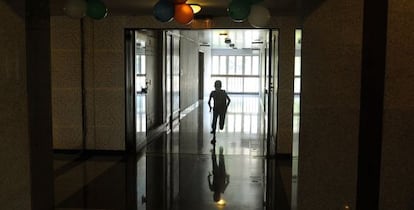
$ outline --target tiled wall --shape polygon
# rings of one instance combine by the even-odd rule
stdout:
[[[397,209],[414,209],[414,165],[412,162],[414,155],[413,151],[414,145],[414,48],[414,1],[408,1],[390,0],[389,3],[387,49],[385,92],[384,105],[382,161],[380,196],[380,209],[388,210]]]
[[[51,20],[51,54],[52,100],[53,141],[53,145],[54,149],[82,149],[82,100],[81,77],[81,52],[80,45],[81,41],[80,36],[80,20],[63,17],[56,17]]]
[[[15,8],[10,8],[8,4],[4,1],[0,1],[0,17],[2,21],[0,29],[0,130],[0,195],[0,205],[2,209],[30,209],[30,184],[29,153],[28,117],[27,104],[26,73],[25,19],[16,14]],[[24,14],[21,10],[17,12]]]
[[[109,18],[102,21],[94,21],[90,19],[85,19],[85,67],[86,75],[85,79],[86,85],[86,104],[88,108],[86,112],[87,134],[87,149],[106,150],[124,150],[125,139],[124,112],[124,103],[125,99],[124,94],[124,23],[123,19],[113,18]]]
[[[124,150],[124,69],[123,43],[124,23],[123,19],[109,19],[104,22],[94,21],[84,18],[84,53],[85,89],[86,87],[84,122],[82,120],[81,59],[81,28],[80,20],[76,20],[65,17],[51,17],[52,27],[51,33],[52,41],[52,76],[54,149],[82,149],[82,123],[86,123],[86,148],[94,150]]]
[[[198,37],[198,33],[192,33],[188,31],[181,31],[183,37],[180,42],[180,54],[184,55],[186,56],[180,56],[180,63],[181,73],[180,78],[181,82],[180,87],[180,108],[183,110],[198,101],[198,54],[199,50]]]
[[[302,83],[301,106],[301,125],[299,149],[298,202],[298,210],[344,209],[347,204],[355,210],[358,141],[360,90],[361,57],[362,37],[362,15],[363,1],[355,0],[327,0],[304,20],[302,46]]]

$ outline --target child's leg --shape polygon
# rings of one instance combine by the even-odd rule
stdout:
[[[215,147],[212,152],[211,159],[212,157],[212,171],[213,175],[217,175],[218,170],[218,166],[215,152]]]
[[[226,112],[222,113],[220,115],[219,127],[220,125],[220,130],[223,130],[224,128],[225,118]]]
[[[219,115],[216,111],[213,111],[213,115],[212,126],[212,132],[214,133],[216,131],[217,119]]]

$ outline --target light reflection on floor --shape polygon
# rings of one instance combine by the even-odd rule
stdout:
[[[263,133],[264,126],[262,114],[260,111],[262,108],[259,99],[257,95],[230,95],[231,101],[226,116],[225,125],[223,130],[218,129],[217,134],[218,139],[217,144],[219,146],[225,146],[227,154],[250,155],[255,156],[262,155],[263,137],[262,133]],[[211,130],[212,113],[209,113],[206,105],[204,111],[204,116],[208,116],[204,122],[206,131]]]
[[[225,126],[223,130],[218,130],[216,136],[216,143],[215,147],[209,143],[213,136],[210,132],[211,126],[212,113],[210,113],[206,101],[201,103],[198,110],[191,113],[181,121],[179,133],[180,139],[179,145],[180,169],[180,179],[186,183],[180,183],[180,195],[186,194],[186,199],[182,200],[177,200],[175,209],[263,209],[263,166],[264,162],[263,155],[263,120],[261,116],[259,98],[256,96],[251,96],[231,95],[231,103],[226,118]],[[209,188],[207,181],[208,174],[212,172],[213,151],[219,156],[219,148],[223,148],[223,157],[230,182],[223,194],[223,198],[226,202],[225,206],[215,204],[213,200],[213,193]],[[194,206],[194,201],[198,202],[198,206]],[[194,192],[194,188],[200,189]]]

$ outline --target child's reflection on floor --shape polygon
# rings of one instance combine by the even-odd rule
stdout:
[[[212,160],[212,173],[209,172],[208,178],[208,182],[210,190],[214,192],[213,197],[213,201],[217,202],[221,199],[221,195],[225,190],[229,183],[229,176],[226,172],[224,157],[223,152],[223,147],[219,147],[219,162],[217,165],[217,160],[215,150],[215,145],[211,151],[213,153],[211,154]],[[212,180],[211,181],[211,176],[213,176]]]

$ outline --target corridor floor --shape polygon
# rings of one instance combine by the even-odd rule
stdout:
[[[215,145],[209,143],[213,136],[210,132],[211,115],[205,102],[200,101],[199,106],[184,115],[177,126],[170,132],[162,134],[154,140],[137,156],[115,154],[97,154],[77,157],[72,154],[55,154],[55,201],[56,209],[96,209],[181,210],[193,209],[204,210],[219,209],[250,210],[263,209],[265,178],[264,173],[265,161],[263,157],[264,125],[264,120],[262,116],[262,107],[257,96],[238,96],[234,95],[227,114],[225,128],[217,132]]]

